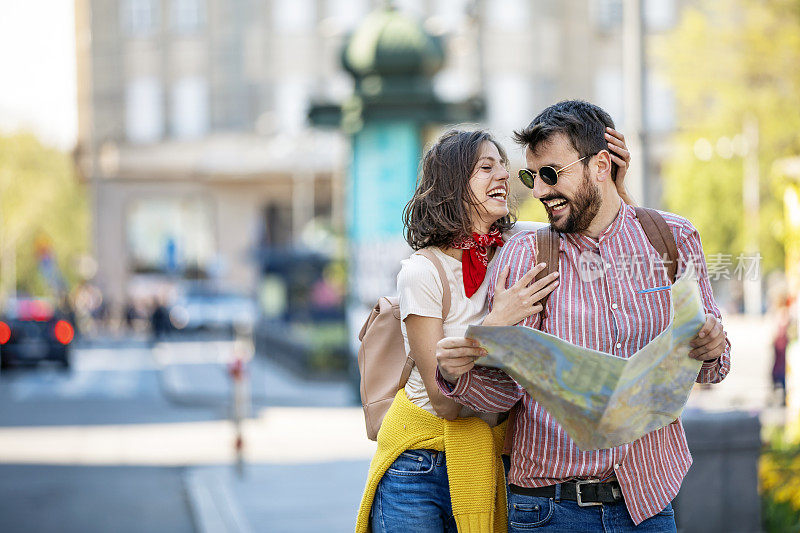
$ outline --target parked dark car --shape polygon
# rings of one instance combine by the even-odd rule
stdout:
[[[54,306],[46,300],[38,299],[16,299],[8,302],[4,312],[0,317],[0,366],[5,369],[13,366],[34,365],[44,361],[53,361],[65,368],[69,368],[71,346],[75,333],[73,324],[64,316],[55,310]]]

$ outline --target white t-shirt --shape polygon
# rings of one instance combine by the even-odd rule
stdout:
[[[401,269],[397,278],[397,288],[402,321],[401,328],[405,344],[406,354],[411,353],[405,325],[405,318],[411,314],[427,317],[442,318],[442,309],[443,287],[435,266],[431,261],[418,253],[415,253],[401,263]],[[487,268],[487,273],[482,284],[471,297],[467,298],[463,284],[462,265],[460,261],[448,255],[436,247],[430,247],[432,251],[441,262],[450,286],[451,296],[450,310],[443,324],[444,333],[446,337],[454,336],[459,337],[464,335],[468,326],[482,322],[488,310],[487,294],[496,261],[501,249],[497,249]],[[418,369],[414,367],[405,386],[405,392],[412,403],[436,415]],[[520,231],[537,229],[544,224],[523,222],[516,224],[512,231],[504,235],[506,241],[511,235]],[[473,411],[463,408],[460,416],[474,415]]]

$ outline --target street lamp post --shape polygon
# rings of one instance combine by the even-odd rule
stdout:
[[[749,114],[745,119],[743,127],[743,135],[745,143],[743,186],[743,202],[745,214],[745,219],[749,222],[745,225],[746,237],[745,252],[753,257],[757,257],[759,253],[759,209],[760,201],[759,184],[760,180],[759,171],[758,151],[759,135],[757,118]],[[760,315],[762,308],[762,290],[759,276],[745,276],[743,280],[743,293],[745,312],[752,315]]]
[[[643,205],[650,204],[648,181],[649,160],[648,147],[646,138],[645,95],[645,48],[642,0],[625,0],[623,7],[623,60],[624,130],[630,152],[636,155],[637,162],[632,166],[626,178],[626,182],[633,198],[639,198]]]

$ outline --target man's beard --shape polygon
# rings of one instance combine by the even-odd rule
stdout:
[[[599,211],[602,205],[602,200],[598,186],[590,181],[589,174],[589,169],[584,169],[583,180],[573,199],[564,198],[568,201],[569,210],[569,214],[555,222],[551,210],[547,209],[548,219],[553,229],[559,232],[566,233],[579,233],[585,231],[589,226]]]

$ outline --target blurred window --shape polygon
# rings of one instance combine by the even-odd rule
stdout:
[[[159,80],[154,77],[144,77],[130,81],[126,88],[125,103],[126,136],[129,141],[135,143],[144,143],[157,141],[162,138],[164,131],[163,91]]]
[[[158,15],[160,6],[158,0],[123,0],[121,12],[121,21],[124,31],[131,36],[140,37],[150,35],[157,28],[159,21]]]
[[[275,247],[286,246],[292,242],[292,214],[291,207],[284,203],[276,202],[272,202],[263,208],[263,226],[261,236],[261,245],[264,247]]]
[[[369,5],[368,0],[326,0],[325,5],[325,17],[335,21],[337,29],[348,31],[353,30],[363,18],[368,11]]]
[[[595,94],[594,96],[596,104],[607,111],[611,116],[614,121],[615,125],[620,126],[624,123],[623,88],[623,78],[621,70],[606,67],[601,69],[595,74],[594,89]]]
[[[651,72],[647,76],[647,100],[646,104],[647,114],[646,118],[647,122],[648,130],[661,133],[673,130],[675,126],[675,104],[673,90],[663,77]]]
[[[447,33],[454,33],[464,29],[467,23],[468,0],[436,0],[434,9],[435,29]]]
[[[306,112],[309,96],[309,86],[302,79],[296,78],[282,78],[275,84],[275,109],[277,113],[279,126],[285,132],[292,133],[301,130],[306,120]]]
[[[171,88],[171,127],[172,135],[179,139],[189,139],[202,137],[209,129],[209,93],[207,80],[200,77],[188,77],[177,80]]]
[[[465,74],[464,70],[457,70],[452,68],[443,71],[435,76],[434,81],[434,87],[438,96],[446,101],[456,101],[465,99],[472,95],[474,91],[474,82]]]
[[[205,4],[205,0],[171,0],[171,21],[172,27],[178,34],[190,34],[199,31],[205,24],[206,19]]]
[[[593,16],[595,25],[598,31],[605,32],[610,32],[616,30],[621,27],[623,20],[623,0],[596,0],[590,3],[593,10]]]
[[[126,224],[127,241],[129,250],[127,255],[131,262],[131,270],[140,273],[150,272],[191,273],[207,272],[215,255],[214,235],[211,205],[205,200],[194,198],[186,199],[154,199],[142,200],[132,203],[127,213]]]
[[[495,29],[506,30],[531,30],[530,21],[530,2],[523,0],[496,0],[490,3],[486,3],[486,11],[491,27]]]
[[[534,100],[533,85],[530,78],[520,73],[504,73],[490,76],[487,81],[488,97],[488,109],[491,126],[499,131],[509,132],[520,126],[520,118],[533,116],[532,104]]]
[[[318,179],[314,181],[314,219],[320,219],[326,222],[330,221],[332,216],[333,193],[332,182],[328,179],[326,180]]]
[[[426,13],[423,0],[396,0],[395,4],[399,10],[405,13],[418,17],[424,17]]]
[[[537,60],[539,64],[540,72],[548,76],[557,77],[559,76],[563,67],[561,58],[562,56],[562,26],[559,19],[552,17],[546,19],[540,16],[537,24],[539,25],[535,34],[538,55]],[[571,38],[567,27],[566,33],[567,39]]]
[[[310,31],[314,28],[316,21],[316,12],[315,8],[316,2],[312,0],[284,0],[273,2],[273,7],[272,12],[274,29],[282,33],[297,33]]]
[[[667,30],[675,26],[676,22],[676,11],[675,0],[645,0],[644,5],[644,13],[646,28],[653,31],[662,31]]]

